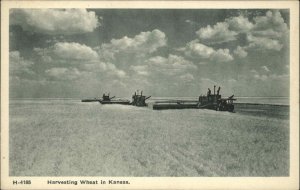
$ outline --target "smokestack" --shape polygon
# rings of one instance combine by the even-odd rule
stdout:
[[[141,97],[143,92],[144,91],[141,91]]]
[[[218,96],[221,88],[220,85],[217,91],[217,94]]]
[[[216,86],[214,84],[214,96],[215,94],[215,88]]]

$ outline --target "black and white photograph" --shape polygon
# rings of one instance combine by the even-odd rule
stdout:
[[[145,177],[170,177],[174,179],[185,177],[201,178],[206,177],[278,177],[287,178],[291,176],[291,121],[295,112],[291,112],[291,96],[295,97],[293,90],[299,91],[299,86],[292,86],[291,41],[291,10],[285,7],[279,8],[203,8],[199,6],[195,8],[144,8],[96,7],[89,7],[61,8],[43,7],[35,8],[13,7],[8,10],[7,89],[8,103],[7,121],[8,139],[7,161],[9,178],[20,177],[30,186],[30,177],[46,177],[45,184],[50,189],[51,185],[104,184],[117,184],[120,189],[134,183],[126,178]],[[57,180],[50,177],[67,177],[75,177],[102,176],[107,180]],[[115,180],[108,179],[113,176]]]

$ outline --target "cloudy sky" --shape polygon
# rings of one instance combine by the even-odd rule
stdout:
[[[187,10],[166,10],[102,9],[11,9],[9,39],[10,97],[27,98],[72,98],[97,97],[105,91],[120,97],[129,97],[136,89],[143,90],[147,95],[158,96],[196,96],[206,93],[207,88],[211,88],[215,85],[222,87],[221,91],[223,95],[250,96],[289,96],[289,10],[227,10],[204,10],[199,9]]]

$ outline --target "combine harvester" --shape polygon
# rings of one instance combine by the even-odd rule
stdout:
[[[128,100],[119,99],[111,100],[116,97],[115,96],[111,97],[110,98],[109,94],[107,95],[103,94],[102,99],[101,99],[98,101],[102,104],[117,104],[130,105],[130,101]]]
[[[132,97],[132,101],[131,105],[137,106],[139,107],[143,107],[147,106],[146,100],[150,98],[152,96],[145,97],[147,96],[143,96],[143,92],[142,90],[140,96],[136,91]]]
[[[131,105],[140,107],[144,107],[147,106],[146,100],[150,98],[152,96],[149,96],[147,97],[142,94],[143,92],[142,90],[140,96],[136,91],[132,97],[132,102],[128,101],[130,100],[118,99],[114,99],[115,97],[116,96],[110,97],[108,93],[108,95],[103,94],[102,99],[98,100],[101,104],[116,104]]]
[[[176,100],[162,101],[158,101],[154,102],[153,107],[154,110],[173,109],[210,109],[218,111],[227,111],[232,112],[234,111],[234,107],[233,103],[236,99],[233,98],[234,95],[231,96],[227,98],[221,98],[221,95],[219,94],[220,90],[220,86],[218,89],[216,94],[215,91],[215,87],[217,86],[214,86],[214,92],[215,93],[211,94],[211,90],[209,88],[206,96],[199,96],[198,102],[197,100]]]

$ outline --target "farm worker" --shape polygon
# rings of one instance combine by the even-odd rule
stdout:
[[[207,96],[211,95],[211,90],[208,88]]]

